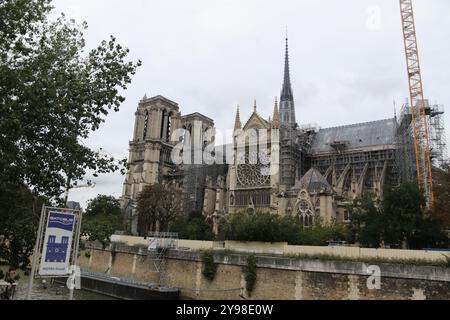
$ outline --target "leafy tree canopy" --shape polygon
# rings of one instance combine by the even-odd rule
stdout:
[[[24,186],[10,185],[0,193],[0,260],[6,261],[12,268],[26,268],[29,263],[28,257],[32,254],[36,238],[36,231],[40,216],[39,215],[40,209],[45,199],[34,197],[29,189]]]
[[[125,99],[120,93],[127,88],[141,61],[134,62],[129,60],[129,50],[121,46],[113,36],[101,42],[96,48],[89,50],[85,47],[84,33],[88,24],[77,25],[75,21],[66,19],[64,15],[52,20],[48,17],[52,10],[51,0],[2,0],[0,5],[0,196],[3,204],[0,208],[0,234],[1,256],[15,266],[25,264],[33,246],[42,203],[61,203],[60,195],[83,178],[89,169],[94,175],[123,169],[124,160],[118,161],[84,145],[81,140],[88,138],[90,133],[98,129],[110,111],[117,111]]]
[[[89,241],[99,241],[104,248],[110,243],[110,238],[114,233],[116,231],[123,229],[124,224],[123,218],[118,200],[111,196],[99,195],[97,197],[89,201],[87,209],[82,220],[82,227],[81,234]]]
[[[425,201],[416,184],[407,182],[402,184],[398,187],[387,189],[385,193],[384,198],[381,202],[376,200],[372,194],[364,194],[361,199],[356,200],[353,206],[349,208],[351,215],[350,233],[353,240],[358,242],[363,246],[379,248],[382,244],[397,247],[406,247],[412,249],[421,249],[425,247],[446,247],[448,244],[448,239],[440,223],[430,215],[424,213]]]
[[[140,235],[146,236],[149,231],[167,231],[170,224],[182,214],[182,192],[175,184],[171,183],[169,184],[154,184],[146,186],[139,194],[137,200],[138,224],[138,231]]]
[[[87,23],[78,26],[73,20],[68,21],[62,14],[55,20],[50,20],[51,0],[4,0],[0,4],[0,113],[0,182],[3,186],[10,182],[27,184],[34,194],[45,195],[50,198],[58,198],[69,181],[69,187],[84,177],[87,170],[91,170],[96,174],[119,170],[121,165],[112,158],[85,146],[80,140],[88,138],[91,132],[97,130],[110,110],[118,111],[119,107],[125,100],[118,90],[125,90],[140,63],[127,61],[129,50],[121,46],[113,36],[99,44],[97,48],[87,51],[83,33],[87,28]]]
[[[121,215],[121,207],[118,199],[114,198],[113,196],[103,195],[98,195],[96,198],[92,199],[88,202],[87,208],[84,216],[95,216],[102,215],[106,216],[111,215]]]
[[[450,164],[446,164],[441,168],[434,171],[435,175],[434,186],[435,202],[434,207],[431,213],[432,217],[441,223],[444,228],[450,229]]]
[[[173,232],[177,232],[180,239],[199,240],[214,240],[214,235],[211,226],[205,222],[205,217],[200,213],[192,213],[192,214],[185,216],[184,215],[176,219],[170,226],[169,231]]]

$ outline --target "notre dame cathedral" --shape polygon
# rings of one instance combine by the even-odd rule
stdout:
[[[397,133],[399,126],[396,118],[322,129],[300,127],[297,123],[293,91],[291,87],[288,46],[286,38],[284,80],[279,101],[275,101],[272,115],[266,118],[258,113],[256,103],[252,115],[245,123],[241,122],[238,106],[235,120],[233,144],[215,147],[215,157],[221,160],[211,164],[191,161],[176,164],[170,156],[181,140],[172,140],[173,133],[181,128],[193,138],[188,141],[200,141],[200,146],[205,147],[207,133],[214,129],[214,120],[199,113],[182,115],[178,104],[162,96],[144,97],[139,103],[135,116],[134,132],[129,151],[129,169],[124,182],[122,201],[123,207],[131,223],[132,233],[137,231],[136,199],[139,192],[147,185],[155,183],[173,183],[183,190],[185,213],[201,211],[216,233],[221,222],[229,213],[240,212],[270,211],[275,214],[297,216],[304,226],[311,225],[318,216],[327,223],[333,220],[348,221],[347,206],[364,191],[370,191],[382,198],[384,185],[397,185],[401,177],[398,167],[399,142]],[[245,161],[252,157],[251,148],[244,143],[241,153],[238,149],[239,132],[246,132],[251,129],[264,130],[269,137],[277,136],[278,146],[268,153],[279,158],[277,170],[271,170],[272,164],[259,160],[255,162]],[[187,158],[192,158],[190,151]]]

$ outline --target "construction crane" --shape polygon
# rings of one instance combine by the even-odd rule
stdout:
[[[427,117],[427,107],[425,102],[419,56],[412,0],[400,0],[400,5],[402,21],[405,51],[409,83],[410,99],[410,106],[412,118],[412,133],[416,158],[417,176],[417,181],[420,189],[426,198],[427,208],[432,208],[434,203],[433,183],[430,150],[429,131]]]

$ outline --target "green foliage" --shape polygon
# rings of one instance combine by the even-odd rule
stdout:
[[[87,237],[87,241],[99,241],[105,249],[110,243],[110,238],[114,233],[114,232],[123,228],[123,217],[121,213],[119,202],[113,197],[102,195],[100,195],[89,201],[88,209],[83,217],[81,230],[82,236]]]
[[[431,212],[431,216],[441,224],[443,228],[450,230],[450,164],[446,164],[440,169],[435,168],[433,173],[435,177],[434,182],[434,189],[435,201],[433,210]]]
[[[17,267],[25,268],[29,263],[29,257],[33,250],[42,202],[62,205],[61,194],[81,181],[89,169],[95,175],[123,169],[124,161],[118,161],[98,151],[90,149],[81,142],[98,129],[110,111],[117,111],[125,99],[118,90],[125,90],[140,63],[127,61],[129,50],[122,47],[113,36],[90,51],[86,49],[83,32],[87,29],[87,24],[78,25],[72,20],[67,20],[63,15],[50,19],[51,9],[51,0],[0,0],[0,175],[0,258]]]
[[[277,242],[287,242],[293,245],[326,245],[329,240],[342,240],[346,238],[346,231],[344,225],[336,222],[329,224],[324,224],[318,217],[313,226],[306,228],[302,226],[297,218],[290,216],[280,216],[265,212],[258,212],[255,214],[239,213],[231,214],[227,219],[226,223],[221,226],[219,237],[223,240],[248,241]]]
[[[246,289],[248,294],[251,295],[255,287],[256,283],[257,276],[256,265],[256,257],[253,255],[249,255],[247,258],[247,264],[244,269],[244,275],[246,283]]]
[[[382,240],[383,217],[382,212],[379,208],[379,202],[376,201],[374,195],[370,193],[364,193],[360,199],[355,200],[353,205],[348,208],[351,219],[349,227],[349,239],[351,243],[359,242],[362,246],[372,248],[378,248]]]
[[[307,228],[301,229],[297,240],[291,243],[292,244],[302,245],[319,246],[327,246],[329,241],[344,241],[347,239],[348,235],[347,236],[348,231],[344,224],[333,221],[328,224],[324,224],[321,219],[316,219],[314,223],[311,227]]]
[[[401,245],[404,241],[409,245],[416,230],[419,229],[424,216],[422,210],[425,204],[425,200],[415,183],[404,183],[398,188],[387,189],[382,202],[384,229],[384,241],[388,243],[394,243]]]
[[[87,208],[84,216],[111,215],[121,215],[121,207],[118,199],[114,198],[113,196],[103,195],[98,195],[96,198],[92,199],[88,202]]]
[[[351,215],[351,223],[350,227],[352,238],[363,246],[376,248],[380,247],[382,243],[397,247],[401,247],[405,246],[411,249],[421,249],[425,247],[444,247],[448,246],[448,238],[444,232],[441,225],[431,216],[424,214],[423,209],[425,202],[424,197],[419,191],[416,183],[403,183],[398,187],[385,190],[384,199],[380,202],[374,199],[373,195],[367,194],[355,202],[353,206],[349,208]]]
[[[44,199],[34,197],[31,191],[26,186],[8,184],[0,193],[0,260],[5,260],[11,267],[25,269],[29,264],[29,257],[33,251],[36,238],[37,227],[39,223],[41,207]]]
[[[67,20],[64,15],[50,20],[51,1],[43,0],[8,0],[0,2],[0,114],[0,189],[7,183],[19,184],[26,183],[36,195],[44,195],[49,198],[58,199],[65,189],[74,185],[83,178],[87,170],[97,174],[119,170],[123,163],[85,146],[81,140],[87,138],[91,132],[97,130],[111,110],[117,111],[125,99],[118,91],[126,89],[140,63],[127,61],[129,50],[119,45],[114,37],[110,37],[108,41],[102,41],[95,49],[86,50],[83,32],[88,28],[86,23],[78,25],[72,20]]]
[[[205,222],[205,218],[199,213],[192,213],[191,215],[179,217],[170,225],[170,232],[177,232],[180,239],[197,240],[214,240],[214,235],[210,225]]]
[[[91,256],[91,252],[89,251],[85,251],[85,256],[88,260]]]
[[[205,278],[210,281],[213,281],[215,277],[217,269],[217,265],[214,261],[214,252],[211,250],[203,252],[201,257],[203,264],[202,273]]]

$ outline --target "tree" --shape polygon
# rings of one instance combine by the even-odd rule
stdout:
[[[112,216],[121,214],[121,207],[118,199],[114,198],[113,196],[103,195],[99,195],[88,202],[87,208],[84,216],[92,216],[90,217],[101,215],[108,215]]]
[[[435,170],[434,190],[435,198],[435,202],[433,210],[431,212],[431,216],[441,224],[443,228],[450,229],[450,164],[446,164],[441,168]]]
[[[87,28],[87,24],[76,25],[74,20],[69,21],[62,15],[54,21],[47,19],[52,9],[50,0],[5,0],[0,3],[1,30],[0,35],[0,117],[0,183],[2,190],[6,183],[26,183],[34,194],[56,199],[62,194],[63,190],[71,187],[84,177],[87,170],[92,170],[95,175],[120,169],[121,162],[85,146],[80,140],[88,138],[91,132],[97,130],[111,109],[116,112],[125,98],[119,94],[119,89],[125,90],[140,63],[125,61],[130,50],[123,48],[112,35],[108,41],[104,41],[96,48],[86,53],[83,33]]]
[[[413,235],[423,226],[421,226],[424,216],[423,209],[425,205],[425,199],[423,195],[419,190],[417,184],[412,182],[405,183],[402,183],[399,187],[389,188],[386,190],[382,204],[383,210],[383,216],[384,232],[383,237],[385,242],[394,244],[410,246]]]
[[[425,247],[444,247],[448,245],[448,239],[442,228],[438,221],[431,216],[422,212],[425,205],[425,200],[416,183],[406,182],[397,187],[387,189],[381,202],[376,200],[372,194],[364,194],[361,199],[356,200],[354,204],[350,209],[351,214],[350,233],[353,240],[358,241],[361,245],[371,247],[380,247],[383,242],[392,246],[414,249],[421,249]]]
[[[114,232],[123,228],[123,217],[121,211],[120,204],[118,200],[111,196],[103,195],[98,195],[97,197],[89,201],[87,209],[84,215],[83,215],[81,232],[83,237],[87,237],[87,241],[99,241],[105,249],[109,245],[111,236]]]
[[[196,213],[194,212],[187,216],[182,216],[177,218],[170,226],[170,231],[178,233],[179,238],[183,239],[196,240],[213,240],[214,236],[211,227],[205,220],[204,216],[200,213]]]
[[[376,199],[374,194],[365,192],[360,198],[355,200],[353,204],[348,209],[350,214],[349,235],[349,241],[353,243],[358,243],[365,247],[378,248],[382,242],[383,224],[383,213],[380,207],[380,202]]]
[[[8,188],[0,192],[0,260],[5,260],[13,269],[20,268],[25,269],[29,263],[28,257],[32,254],[36,238],[36,231],[40,216],[32,212],[38,212],[45,199],[39,198],[35,198],[29,189],[21,185],[9,185]]]
[[[139,194],[137,198],[138,226],[138,231],[140,235],[146,236],[149,231],[160,231],[167,230],[171,222],[181,215],[182,209],[182,191],[172,183],[168,184],[155,184],[146,186]]]
[[[68,21],[63,14],[55,20],[48,19],[52,9],[51,0],[5,0],[0,2],[0,194],[5,196],[6,206],[1,207],[0,234],[3,238],[2,256],[12,257],[19,251],[20,261],[10,261],[14,264],[24,264],[23,258],[29,255],[34,242],[41,202],[61,203],[60,195],[82,179],[89,169],[94,175],[123,169],[124,160],[118,161],[86,146],[82,142],[93,131],[97,130],[111,110],[117,111],[125,99],[118,91],[126,89],[141,62],[127,61],[129,50],[119,45],[114,37],[100,43],[97,48],[86,51],[83,32],[87,29],[87,24],[78,25],[72,20]],[[21,203],[25,193],[29,198]]]

